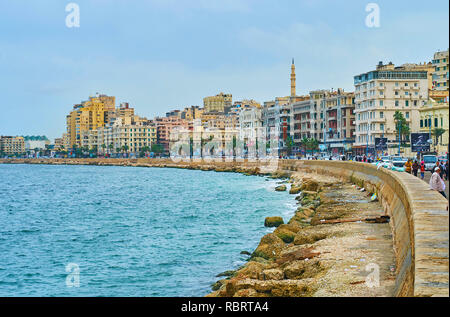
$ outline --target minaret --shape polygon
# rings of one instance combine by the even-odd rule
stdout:
[[[296,80],[295,69],[294,58],[292,59],[291,72],[291,97],[297,96],[296,95]]]

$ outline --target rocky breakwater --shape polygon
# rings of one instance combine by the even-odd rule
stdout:
[[[296,196],[299,206],[295,214],[286,224],[278,217],[268,217],[264,225],[276,227],[274,231],[264,236],[255,250],[250,255],[247,263],[235,271],[229,271],[217,277],[226,277],[214,283],[209,297],[281,297],[328,296],[388,296],[392,294],[395,277],[390,269],[395,260],[392,245],[389,224],[370,224],[364,221],[368,216],[375,217],[383,214],[381,205],[367,198],[368,193],[362,192],[354,186],[333,179],[320,177],[312,174],[308,175],[293,173],[290,179],[290,193]],[[370,261],[381,265],[381,284],[375,289],[367,291],[365,266]],[[363,220],[354,220],[356,214]],[[379,247],[373,245],[373,241],[380,243]]]

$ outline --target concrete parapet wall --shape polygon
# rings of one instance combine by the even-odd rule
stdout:
[[[287,160],[280,163],[280,168],[288,170],[304,170],[322,174],[328,174],[357,184],[372,193],[376,193],[387,215],[391,216],[391,224],[394,240],[394,245],[396,256],[396,296],[449,296],[449,260],[448,256],[449,240],[449,234],[448,201],[438,193],[429,189],[428,184],[410,174],[402,172],[394,172],[383,168],[379,169],[373,165],[364,163],[333,161],[291,161]]]

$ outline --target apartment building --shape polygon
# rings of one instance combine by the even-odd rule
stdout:
[[[0,136],[0,153],[3,155],[19,155],[25,153],[25,141],[23,137],[19,136]]]
[[[384,65],[381,61],[376,68],[376,70],[354,76],[355,96],[355,122],[356,120],[355,142],[353,148],[354,154],[376,153],[381,151],[375,149],[375,138],[386,137],[391,145],[398,141],[398,133],[394,118],[394,113],[398,111],[402,112],[408,124],[411,131],[419,131],[419,108],[424,105],[428,98],[428,72],[424,70],[417,70],[409,64],[406,68],[405,66],[396,67],[391,63]],[[389,151],[394,155],[394,148]]]
[[[226,112],[226,109],[231,107],[232,105],[232,95],[230,94],[224,94],[222,92],[215,96],[206,97],[203,99],[204,105],[204,111],[208,113],[222,113]]]
[[[420,132],[429,133],[433,142],[430,149],[436,152],[441,155],[445,155],[448,151],[449,143],[449,102],[437,102],[433,100],[429,100],[425,105],[419,108],[420,118]],[[435,133],[441,129],[443,133],[438,137]]]
[[[449,51],[448,49],[445,51],[439,51],[435,53],[433,58],[432,63],[435,69],[432,75],[433,90],[443,91],[447,91],[447,95],[448,97],[449,81]]]
[[[81,147],[86,141],[81,138],[87,138],[88,132],[86,131],[94,130],[103,126],[110,121],[110,118],[115,111],[115,97],[103,95],[97,93],[95,97],[90,96],[88,101],[84,101],[80,104],[74,105],[73,110],[66,118],[67,128],[67,132],[69,140],[69,146],[71,149],[74,145]]]

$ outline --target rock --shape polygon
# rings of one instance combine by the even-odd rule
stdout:
[[[325,269],[320,265],[320,261],[316,260],[310,261],[306,261],[295,261],[284,267],[283,273],[287,279],[292,279],[297,280],[295,279],[313,278]]]
[[[278,269],[267,269],[269,270],[264,270],[262,273],[262,280],[283,280],[284,278],[284,274],[282,270]]]
[[[316,191],[316,193],[319,189],[319,183],[316,181],[312,179],[304,179],[301,186],[300,185],[301,191]]]
[[[307,217],[312,217],[310,216],[314,215],[315,211],[311,208],[303,207],[299,207],[296,212],[296,213],[300,213],[306,216]]]
[[[274,231],[274,235],[275,234],[286,243],[290,243],[294,241],[295,235],[295,233],[285,228],[281,228],[279,227]]]
[[[254,261],[250,261],[241,269],[236,273],[235,277],[241,278],[245,278],[258,279],[263,270],[269,267],[269,264],[265,264],[256,262]]]
[[[286,191],[287,189],[286,185],[280,185],[281,186],[277,186],[275,189],[275,191]]]
[[[293,185],[292,185],[290,189],[289,194],[298,194],[301,190],[299,189],[301,188]]]
[[[222,286],[223,285],[224,285],[225,280],[220,280],[216,282],[211,285],[211,287],[213,291],[218,291]]]
[[[315,257],[320,255],[320,253],[318,252],[313,252],[314,248],[313,247],[305,248],[300,248],[294,247],[293,250],[287,251],[282,254],[276,261],[277,264],[281,265],[288,262],[291,262],[300,260],[311,259]]]
[[[223,272],[215,276],[218,277],[224,277],[224,276],[228,277],[232,276],[237,272],[233,270],[230,270]]]
[[[264,226],[267,227],[277,227],[283,224],[284,224],[283,218],[278,216],[274,217],[266,217],[265,219]]]
[[[242,294],[239,290],[247,290],[251,289],[259,293],[265,294],[278,297],[292,297],[309,296],[313,293],[313,289],[310,285],[313,283],[312,279],[296,280],[272,280],[264,281],[247,279],[241,280],[236,279],[227,283],[227,295],[232,296],[236,294]]]
[[[252,289],[243,289],[238,291],[232,296],[235,297],[262,297],[262,294],[257,292],[256,290]]]
[[[278,256],[283,248],[285,247],[285,243],[278,236],[273,233],[269,233],[262,238],[258,246],[252,255],[252,258],[259,257],[263,258],[267,260],[272,259]]]
[[[311,244],[317,241],[327,238],[327,234],[323,233],[306,230],[304,231],[299,231],[296,235],[293,242],[295,246],[296,245]]]
[[[251,255],[251,253],[247,251],[241,251],[240,254],[243,255]]]

